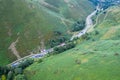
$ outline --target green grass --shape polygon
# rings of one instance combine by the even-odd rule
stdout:
[[[26,69],[25,68],[24,73],[29,80],[120,80],[120,57],[120,22],[119,24],[120,19],[118,18],[120,15],[118,17],[119,11],[120,13],[120,7],[111,7],[113,8],[109,8],[107,11],[111,10],[111,11],[105,20],[104,20],[100,23],[94,29],[97,31],[99,31],[99,34],[95,35],[95,31],[94,31],[90,33],[89,34],[90,39],[89,40],[85,40],[81,42],[79,40],[77,41],[81,43],[76,44],[78,45],[73,49],[69,50],[60,54],[52,56],[49,57],[44,59],[42,63],[35,63],[30,66]],[[117,19],[117,24],[116,21],[116,17]],[[117,15],[115,15],[116,13]],[[94,38],[94,42],[93,40]]]
[[[91,13],[91,10],[95,9],[94,8],[93,4],[87,0],[69,0],[67,4],[64,0],[45,0],[45,1],[54,6],[57,8],[58,12],[59,13],[66,18],[72,20],[76,20],[74,21],[81,19],[79,20],[84,19],[85,19],[87,15]],[[86,8],[87,10],[88,11],[85,10]]]
[[[44,43],[48,43],[47,42],[53,35],[52,36],[54,30],[60,31],[65,35],[69,36],[68,32],[70,28],[73,23],[74,22],[80,18],[85,18],[93,10],[94,6],[92,6],[92,4],[86,0],[85,1],[81,0],[79,1],[83,1],[79,4],[83,4],[85,3],[89,5],[88,7],[83,5],[79,5],[81,8],[74,7],[75,11],[74,12],[73,8],[69,8],[67,4],[62,0],[58,3],[57,4],[63,6],[57,7],[55,6],[57,8],[58,12],[54,11],[55,10],[49,7],[50,6],[46,7],[46,6],[39,3],[39,0],[0,0],[0,65],[6,64],[16,59],[16,58],[8,48],[12,42],[16,40],[19,36],[19,41],[16,46],[16,47],[20,54],[20,56],[24,56],[30,54],[30,52],[34,50],[37,51],[37,47],[42,45],[39,44],[41,43],[39,42],[44,41]],[[82,8],[84,7],[89,8],[89,10],[87,11],[83,9]],[[64,24],[61,20],[62,17],[64,19],[66,24]],[[53,5],[53,7],[56,3],[52,4],[50,5]],[[72,13],[76,13],[76,17],[74,14]],[[8,33],[11,33],[11,35],[8,35]],[[70,3],[74,2],[71,0]],[[82,12],[79,10],[82,9]],[[76,2],[78,0],[74,1]],[[76,4],[74,3],[73,3],[74,5]],[[66,16],[70,15],[69,16],[69,17]],[[19,35],[16,34],[20,33],[19,34]],[[81,13],[83,12],[85,13]]]
[[[52,56],[46,59],[41,63],[35,63],[29,67],[25,70],[25,73],[29,80],[42,80],[40,79],[49,80],[61,80],[62,77],[62,80],[114,80],[118,80],[120,79],[119,76],[120,71],[119,67],[120,67],[119,63],[120,59],[120,55],[116,56],[115,53],[119,53],[120,49],[119,50],[120,45],[120,41],[118,40],[111,40],[107,41],[101,40],[103,41],[90,42],[86,42],[76,47],[76,48],[63,53],[55,56]],[[76,61],[77,60],[81,62],[81,64],[77,64]],[[117,44],[119,45],[116,45]]]

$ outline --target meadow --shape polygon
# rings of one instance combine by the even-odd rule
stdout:
[[[99,17],[99,19],[101,22],[95,26],[93,31],[87,34],[87,36],[88,38],[84,40],[81,38],[76,41],[77,45],[74,49],[69,50],[57,55],[54,55],[44,59],[42,63],[37,63],[37,62],[33,64],[26,69],[24,70],[24,74],[26,75],[29,80],[120,80],[120,57],[120,18],[118,18],[120,15],[120,8],[119,6],[115,6],[106,10],[107,14],[105,18],[104,18]],[[102,15],[105,13],[101,14]],[[100,18],[102,19],[101,21]],[[97,30],[97,34],[96,32]]]
[[[85,19],[86,16],[93,11],[94,7],[89,1],[85,0],[80,0],[81,2],[78,0],[70,0],[70,3],[65,3],[64,0],[61,0],[60,3],[55,3],[53,4],[51,3],[47,0],[45,1],[47,2],[48,1],[50,3],[47,3],[48,5],[46,6],[44,2],[40,2],[43,0],[0,0],[0,65],[4,65],[16,60],[16,56],[8,49],[11,43],[15,41],[16,41],[17,38],[19,38],[19,40],[17,44],[16,43],[16,48],[19,53],[20,56],[22,57],[28,55],[32,52],[36,53],[39,51],[38,47],[42,48],[41,43],[42,41],[45,45],[46,44],[48,40],[54,37],[53,32],[55,31],[59,31],[64,34],[62,35],[70,36],[69,30],[73,23],[82,18],[83,19]],[[75,5],[72,8],[68,5]],[[79,3],[78,6],[75,6],[76,4],[76,2]],[[81,5],[85,3],[89,5],[90,6],[85,5]],[[86,12],[85,8],[89,8],[88,12],[87,10]],[[61,5],[59,6],[54,6],[56,5]],[[76,13],[76,15],[73,14]],[[50,7],[53,6],[55,7]],[[56,7],[55,9],[53,8]]]

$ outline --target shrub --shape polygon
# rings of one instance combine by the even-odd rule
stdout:
[[[99,33],[99,31],[95,31],[95,35],[98,35]]]
[[[15,68],[14,71],[16,75],[21,74],[23,73],[23,69],[21,68]]]
[[[26,80],[25,76],[20,74],[16,76],[15,75],[15,80]]]
[[[1,80],[6,80],[6,76],[4,75],[2,75]]]
[[[58,47],[55,47],[54,50],[54,54],[57,54],[63,52],[67,50],[75,47],[75,44],[72,42],[68,42],[70,43],[66,43],[66,45]]]
[[[66,40],[65,36],[58,36],[54,38],[49,40],[48,43],[50,46],[50,47],[54,47],[66,41],[67,39]]]
[[[15,74],[11,71],[9,71],[7,76],[7,80],[13,80],[13,75]]]
[[[43,59],[39,59],[37,62],[39,63],[43,62]]]
[[[81,64],[81,61],[78,59],[76,59],[75,62],[77,64]]]
[[[85,21],[83,20],[79,21],[77,21],[77,22],[73,24],[71,31],[74,32],[84,29],[85,25]]]
[[[33,64],[34,60],[32,59],[27,59],[25,60],[18,65],[18,67],[24,69],[30,65]]]

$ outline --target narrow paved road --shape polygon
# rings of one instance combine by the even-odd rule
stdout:
[[[70,40],[72,40],[77,37],[80,37],[85,34],[90,27],[93,26],[92,17],[96,14],[97,10],[93,11],[90,15],[87,16],[86,21],[86,27],[76,35],[73,35]],[[14,67],[20,64],[21,61],[27,58],[42,58],[43,57],[50,52],[54,51],[53,50],[53,48],[50,49],[46,50],[43,51],[43,52],[36,54],[32,54],[20,59],[13,62],[9,64],[9,65]],[[62,45],[57,45],[60,46],[66,45],[64,44]]]
[[[93,27],[93,24],[92,17],[96,14],[97,10],[93,11],[90,15],[87,16],[86,21],[86,27],[81,31],[77,34],[72,36],[73,37],[69,40],[73,40],[73,39],[78,37],[78,38],[85,34],[92,25]]]

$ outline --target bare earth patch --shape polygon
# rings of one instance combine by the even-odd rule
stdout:
[[[80,62],[84,63],[88,62],[88,59],[84,59]]]
[[[101,36],[101,39],[108,39],[113,36],[113,35],[116,31],[116,29],[114,28],[110,28],[105,34],[102,38]]]
[[[7,49],[10,49],[15,56],[18,58],[16,59],[20,59],[21,58],[18,51],[17,52],[16,46],[16,42],[17,44],[19,40],[19,36],[16,41],[11,43],[10,47]]]
[[[113,27],[112,27],[105,33],[106,34],[102,36],[101,39],[108,39],[114,36],[114,34],[118,31],[116,30],[120,29],[120,26],[115,26]]]

